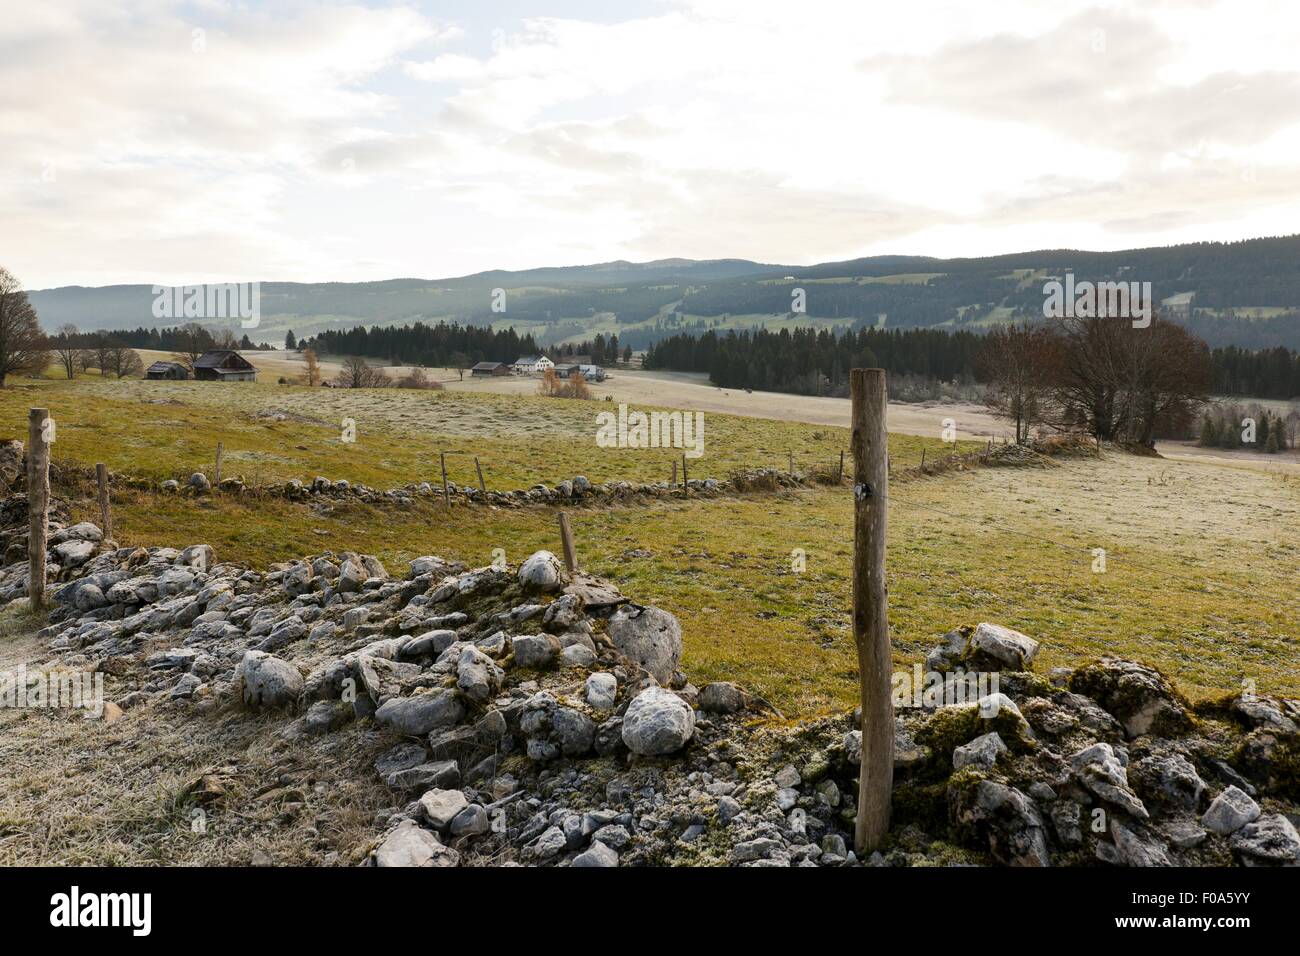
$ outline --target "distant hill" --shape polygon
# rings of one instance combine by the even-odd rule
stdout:
[[[597,332],[618,334],[620,344],[643,348],[674,332],[761,326],[983,328],[996,323],[1041,315],[1044,278],[1074,272],[1076,279],[1150,281],[1156,299],[1191,303],[1169,311],[1213,345],[1300,348],[1300,235],[1225,243],[1201,243],[1110,252],[1043,250],[980,258],[943,259],[919,256],[879,256],[807,266],[764,264],[741,259],[618,261],[591,265],[488,272],[443,279],[408,278],[356,283],[261,283],[262,324],[249,335],[278,345],[289,328],[300,338],[328,329],[446,319],[476,325],[516,328],[544,345],[589,338]],[[83,330],[153,327],[177,323],[152,316],[153,289],[146,285],[65,287],[29,293],[47,330],[71,322]],[[794,288],[805,290],[806,314],[790,312]],[[504,311],[493,311],[495,289],[504,289]]]

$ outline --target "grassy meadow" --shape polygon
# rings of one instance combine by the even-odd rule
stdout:
[[[1100,460],[1065,460],[1044,468],[987,468],[895,483],[891,490],[889,566],[891,621],[897,664],[910,667],[952,626],[988,619],[1016,627],[1044,641],[1040,668],[1081,662],[1107,652],[1137,657],[1162,666],[1191,697],[1213,695],[1254,677],[1261,692],[1299,693],[1300,480],[1285,474],[1111,454]],[[226,473],[267,481],[321,474],[385,487],[436,476],[438,450],[480,454],[492,487],[518,487],[583,473],[595,480],[666,478],[674,452],[598,450],[594,443],[594,416],[606,403],[445,392],[353,391],[199,383],[48,382],[0,391],[1,433],[21,434],[28,406],[46,404],[59,424],[54,457],[158,477],[183,477],[210,464],[216,440],[225,442]],[[697,682],[729,678],[754,689],[792,718],[849,706],[856,692],[856,661],[850,628],[851,496],[846,487],[574,511],[579,556],[586,569],[611,578],[638,601],[658,603],[680,616],[685,634],[685,668]],[[405,508],[347,503],[290,503],[278,498],[174,497],[122,489],[114,497],[116,537],[128,544],[211,544],[222,558],[259,566],[328,549],[371,551],[400,573],[410,557],[433,552],[481,566],[499,546],[513,563],[540,547],[559,548],[554,516],[549,509],[445,508],[429,499]],[[722,477],[742,467],[784,466],[793,450],[797,467],[829,467],[849,440],[844,429],[709,414],[706,456],[691,463],[691,475]],[[891,434],[895,467],[951,449],[938,441]],[[77,517],[96,517],[90,487],[71,490]],[[356,417],[359,441],[343,445],[335,421]],[[472,461],[451,458],[455,481],[473,481]],[[1094,548],[1106,549],[1106,571],[1094,571]],[[795,548],[805,555],[805,570],[795,571]]]

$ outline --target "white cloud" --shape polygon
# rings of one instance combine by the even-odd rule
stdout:
[[[811,0],[682,0],[621,21],[597,23],[546,15],[502,25],[474,9],[436,19],[410,7],[289,5],[271,13],[215,1],[193,7],[152,0],[98,4],[58,1],[20,6],[0,25],[8,55],[0,61],[0,121],[11,134],[0,158],[0,215],[5,263],[33,287],[72,282],[386,278],[625,258],[742,256],[790,264],[884,252],[977,255],[1027,247],[1120,246],[1291,232],[1300,195],[1300,71],[1294,61],[1300,14],[1280,2],[1000,3],[997,7],[931,0],[891,6]]]

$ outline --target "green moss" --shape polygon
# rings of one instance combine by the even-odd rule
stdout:
[[[950,763],[953,750],[985,732],[976,706],[954,706],[940,708],[933,713],[922,728],[915,734],[917,742],[931,748],[936,757]]]
[[[947,791],[948,787],[946,781],[937,783],[906,783],[895,787],[892,797],[892,810],[891,827],[914,825],[932,834],[946,832],[948,824]]]

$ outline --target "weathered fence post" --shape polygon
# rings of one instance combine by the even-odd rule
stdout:
[[[48,410],[43,408],[31,408],[29,414],[27,496],[29,512],[29,605],[35,611],[45,606],[46,556],[48,534],[49,478],[49,460],[50,450],[45,431],[48,420]]]
[[[215,469],[213,485],[214,488],[219,488],[222,476],[222,469],[224,446],[223,442],[219,441],[216,447]]]
[[[893,777],[894,719],[890,693],[892,660],[888,628],[886,575],[885,571],[888,481],[888,460],[886,419],[887,399],[886,372],[880,369],[855,369],[851,371],[852,445],[854,460],[854,501],[853,625],[859,665],[862,746],[855,837],[855,848],[860,858],[878,848],[889,829]]]
[[[112,519],[108,483],[107,469],[105,463],[96,463],[97,490],[101,519],[101,526],[104,540],[112,539]]]
[[[789,457],[789,472],[792,476],[795,472],[794,465],[794,459],[793,452],[791,451],[788,453]]]
[[[450,506],[450,499],[447,472],[445,458],[445,452],[440,452],[441,473],[445,507],[449,510]]]
[[[486,495],[486,490],[482,469],[479,460],[478,456],[474,456],[474,460],[481,494]]]
[[[567,513],[560,511],[558,515],[564,559],[567,571],[571,574],[577,572],[577,564],[576,551],[573,540],[572,531]]]
[[[841,449],[839,459],[839,465],[837,479],[837,483],[842,483],[844,475],[845,454],[843,449]]]
[[[678,470],[677,461],[674,459],[672,463],[672,475],[671,484],[675,486],[677,484],[677,480]]]
[[[687,489],[688,476],[687,465],[687,460],[685,454],[681,455],[682,473],[682,484],[683,490]]]
[[[920,467],[923,472],[924,469],[925,462],[926,456],[926,450],[923,446]]]

